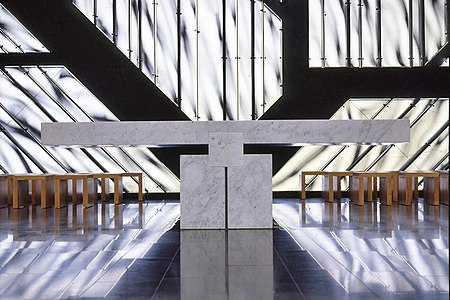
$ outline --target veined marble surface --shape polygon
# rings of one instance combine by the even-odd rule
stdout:
[[[181,229],[214,229],[225,228],[225,169],[222,167],[208,167],[208,157],[205,155],[200,155],[192,156],[183,154],[180,158],[180,206],[181,204],[180,223]]]
[[[41,139],[44,144],[51,146],[131,146],[136,145],[157,146],[161,145],[208,144],[210,132],[243,132],[243,144],[338,144],[347,143],[368,144],[409,142],[409,120],[259,120],[257,121],[207,121],[203,122],[181,121],[150,121],[108,122],[42,123]]]
[[[209,135],[209,147],[208,151],[209,161],[209,166],[243,166],[243,132],[211,132]]]
[[[233,166],[228,168],[228,228],[272,228],[272,155],[244,155],[244,165],[240,167]]]
[[[272,228],[272,164],[271,155],[243,155],[243,144],[340,144],[347,143],[368,144],[409,142],[409,120],[266,120],[264,121],[215,121],[201,122],[169,121],[58,123],[42,123],[42,140],[45,145],[82,146],[117,146],[140,145],[154,146],[196,144],[209,144],[209,156],[181,156],[180,169],[181,229],[257,228]],[[228,220],[226,220],[225,203],[228,207]],[[224,167],[228,167],[228,177],[226,180]]]

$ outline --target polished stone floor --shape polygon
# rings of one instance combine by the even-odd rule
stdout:
[[[120,205],[100,204],[87,209],[72,205],[62,209],[31,207],[19,209],[0,208],[0,299],[65,299],[69,298],[110,299],[449,299],[448,206],[435,207],[424,205],[421,200],[412,206],[382,206],[375,202],[359,207],[351,204],[345,199],[329,204],[320,199],[276,199],[273,204],[274,230],[179,230],[179,201],[146,201],[141,204],[131,202]]]

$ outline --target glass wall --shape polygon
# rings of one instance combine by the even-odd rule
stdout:
[[[74,0],[73,2],[104,34],[174,102],[181,106],[183,112],[193,120],[241,120],[258,119],[282,94],[282,48],[281,41],[282,23],[280,18],[261,1],[238,0],[159,0],[100,1]],[[252,44],[255,50],[252,54]]]
[[[324,146],[303,146],[273,178],[274,190],[299,190],[299,181],[298,172],[302,170],[356,171],[417,170],[428,170],[443,169],[448,167],[449,143],[449,98],[435,98],[395,99],[390,98],[386,99],[350,99],[335,113],[331,119],[410,119],[410,143],[372,146],[368,145]],[[310,190],[322,190],[321,181],[319,177],[307,179]]]
[[[0,4],[0,53],[21,52],[48,52],[48,50],[24,27],[17,21],[15,17],[11,14]],[[14,34],[12,37],[12,32]]]
[[[133,148],[72,148],[46,147],[40,141],[40,132],[41,122],[117,121],[116,117],[95,97],[64,67],[55,67],[36,66],[32,67],[9,67],[0,69],[0,122],[1,130],[0,137],[1,141],[0,162],[4,173],[54,173],[77,172],[143,172],[146,178],[145,188],[149,191],[157,192],[168,191],[177,191],[179,187],[178,179],[145,147]],[[137,191],[137,183],[127,179],[124,185],[128,191]]]
[[[157,159],[150,150],[144,147],[128,148],[72,148],[46,147],[40,141],[40,128],[42,122],[77,122],[118,121],[118,119],[63,66],[11,66],[9,67],[0,67],[0,173],[54,173],[77,172],[140,172],[144,174],[144,189],[149,192],[179,191],[179,179]],[[25,29],[4,7],[0,4],[0,53],[8,53],[47,52],[40,42]],[[130,192],[137,192],[137,182],[130,178],[124,178],[124,188]],[[108,6],[106,1],[98,1],[103,5]]]
[[[98,27],[151,79],[194,120],[223,119],[224,94],[227,100],[226,119],[240,120],[251,119],[253,105],[258,118],[281,94],[281,20],[261,2],[233,1],[203,1],[199,0],[150,2],[146,1],[98,1],[94,11],[93,1],[74,1]],[[12,66],[0,68],[0,173],[89,172],[143,172],[146,176],[146,190],[152,192],[179,191],[179,180],[146,147],[128,148],[70,149],[44,147],[40,141],[40,122],[117,121],[115,116],[63,66]],[[411,143],[379,146],[310,146],[301,148],[274,177],[274,190],[298,190],[298,170],[386,170],[439,169],[448,166],[448,126],[449,98],[390,99],[349,99],[331,119],[370,119],[407,118],[411,120]],[[311,34],[310,50],[318,51],[319,55],[311,58],[311,65],[324,66],[345,66],[347,61],[344,42],[347,36],[345,29],[347,8],[344,2],[310,0]],[[378,11],[371,1],[352,2],[350,8],[351,66],[375,66],[378,62],[378,42],[361,40],[365,48],[360,48],[359,37],[369,38],[378,31],[370,29],[378,22],[370,16]],[[409,40],[403,40],[405,32],[410,33],[409,27],[400,27],[398,33],[392,32],[388,42],[383,39],[388,36],[385,18],[389,20],[389,12],[404,11],[399,24],[408,16],[407,2],[384,1],[381,3],[392,8],[383,8],[379,28],[383,38],[382,51],[391,51],[389,45],[400,50],[394,57],[383,53],[382,66],[389,62],[393,65],[420,65],[420,57],[415,55],[412,60],[405,60],[404,46],[410,47]],[[23,52],[46,52],[47,50],[0,5],[0,53]],[[424,23],[427,57],[443,43],[443,28],[440,24],[444,1],[424,1],[424,15],[436,17]],[[413,53],[419,53],[419,29],[413,29]],[[137,191],[137,184],[131,180],[124,184],[129,191]],[[310,179],[311,189],[320,189],[320,182]],[[252,55],[248,52],[254,44],[254,73],[252,77]],[[412,24],[418,24],[418,16],[413,15]],[[252,37],[252,16],[254,20],[254,41]],[[120,30],[119,22],[125,22],[126,26]],[[327,22],[321,16],[327,11]],[[363,12],[367,19],[357,17]],[[320,44],[324,41],[334,41],[330,44]],[[416,7],[420,1],[411,1]],[[357,60],[360,53],[363,60]]]
[[[449,39],[445,29],[448,16],[448,5],[447,0],[353,0],[309,0],[309,43],[310,67],[409,67],[425,65],[444,45]],[[449,66],[448,58],[443,65]]]

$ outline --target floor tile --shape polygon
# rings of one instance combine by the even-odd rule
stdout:
[[[358,208],[344,199],[331,205],[324,203],[322,199],[308,199],[303,202],[296,199],[275,199],[273,209],[275,222],[273,231],[250,231],[225,235],[223,231],[216,234],[212,231],[184,236],[186,244],[181,248],[182,233],[179,226],[179,202],[147,201],[140,205],[132,202],[116,207],[112,204],[100,204],[87,210],[69,205],[66,210],[56,211],[52,208],[43,211],[36,207],[13,210],[9,208],[0,210],[0,299],[44,299],[60,297],[64,299],[179,299],[193,295],[206,299],[224,299],[238,297],[265,299],[426,299],[449,299],[448,213],[433,214],[421,201],[412,208],[392,206],[389,210],[375,202]],[[190,264],[198,260],[211,265],[199,267]],[[227,236],[240,238],[225,242]],[[220,275],[211,270],[222,270]],[[204,255],[196,260],[194,255]],[[190,266],[194,269],[183,269]]]

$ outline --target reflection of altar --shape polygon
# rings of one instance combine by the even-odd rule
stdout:
[[[289,145],[324,144],[331,145],[352,143],[361,144],[396,143],[409,141],[409,120],[274,120],[272,121],[246,121],[188,122],[180,121],[116,122],[42,123],[42,140],[44,144],[55,146],[124,146],[143,145],[147,146],[208,145],[208,155],[185,155],[180,158],[180,177],[181,229],[209,229],[272,228],[272,162],[270,154],[260,155],[244,154],[244,144]]]
[[[183,230],[180,237],[181,247],[181,299],[244,299],[252,294],[252,299],[273,299],[273,287],[273,230]]]

